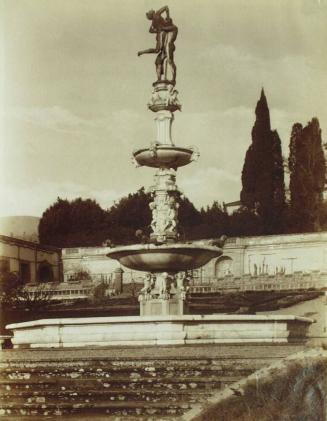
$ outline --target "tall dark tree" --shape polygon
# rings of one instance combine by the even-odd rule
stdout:
[[[70,201],[58,198],[56,202],[46,210],[43,214],[39,224],[39,234],[40,242],[46,244],[61,247],[76,247],[101,245],[104,240],[106,235],[105,230],[105,212],[94,200],[88,199],[84,200],[80,198]]]
[[[178,212],[178,228],[182,241],[185,240],[197,239],[198,237],[197,231],[202,222],[201,214],[195,207],[192,202],[191,203],[187,197],[181,197],[179,201],[180,206]]]
[[[291,132],[289,161],[290,179],[291,214],[292,230],[298,232],[307,232],[319,230],[320,226],[319,217],[319,212],[322,202],[322,197],[325,181],[326,167],[322,143],[320,126],[317,118],[314,118],[304,127],[299,123],[294,124]]]
[[[260,98],[255,109],[256,119],[252,132],[252,142],[246,153],[242,174],[242,184],[241,199],[242,205],[250,211],[255,211],[261,218],[263,226],[263,233],[270,234],[282,232],[283,228],[282,223],[285,204],[285,193],[283,161],[281,147],[281,142],[277,131],[271,131],[270,114],[264,90],[262,89]]]
[[[241,207],[241,208],[233,212],[229,217],[229,236],[257,236],[263,234],[263,226],[261,217],[255,212],[245,207]]]
[[[138,230],[142,230],[146,236],[150,233],[151,213],[149,208],[149,204],[151,200],[151,195],[145,192],[144,188],[140,188],[137,192],[124,197],[108,210],[107,216],[108,236],[113,243],[120,244],[127,244],[136,242],[135,232]]]
[[[202,212],[202,223],[207,227],[207,231],[203,237],[203,238],[218,237],[222,235],[227,235],[229,232],[229,218],[227,213],[220,204],[215,200],[212,205],[208,206],[206,210]]]

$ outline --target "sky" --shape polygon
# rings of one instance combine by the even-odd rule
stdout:
[[[58,197],[72,199],[78,197],[94,199],[105,209],[127,194],[153,184],[154,169],[134,167],[131,160],[133,150],[150,144],[155,138],[154,114],[147,109],[155,76],[154,55],[137,56],[137,51],[155,46],[154,35],[148,32],[150,22],[145,17],[145,11],[162,7],[164,3],[154,0],[0,0],[1,31],[0,174],[1,203],[0,215],[41,215]],[[241,187],[241,174],[245,153],[251,142],[251,129],[254,123],[254,109],[263,86],[270,108],[272,129],[277,129],[282,141],[283,153],[287,156],[291,127],[296,122],[306,123],[313,117],[318,117],[322,130],[323,141],[327,142],[327,56],[326,51],[327,29],[327,0],[167,0],[171,16],[179,29],[176,45],[177,85],[183,112],[176,112],[173,127],[173,139],[176,145],[197,147],[201,154],[198,161],[178,170],[177,183],[187,197],[198,207],[210,205],[215,200],[228,202],[238,200]]]

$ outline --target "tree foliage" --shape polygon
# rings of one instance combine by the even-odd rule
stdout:
[[[71,201],[59,199],[44,212],[39,225],[40,242],[60,247],[73,247],[98,246],[106,243],[115,245],[124,244],[132,244],[141,240],[135,236],[136,232],[141,230],[144,235],[149,237],[150,232],[151,214],[149,207],[151,196],[142,189],[136,192],[124,197],[107,210],[102,210],[97,203],[89,199],[85,200],[77,199]],[[214,237],[218,237],[224,234],[228,234],[229,228],[229,218],[227,214],[217,202],[205,210],[198,211],[192,203],[185,197],[180,197],[179,222],[180,240],[190,240]]]
[[[196,238],[196,230],[198,226],[202,224],[202,219],[201,214],[189,200],[188,198],[184,197],[179,199],[179,203],[180,205],[178,213],[179,223],[179,232],[182,240],[191,239]]]
[[[150,233],[151,212],[149,206],[151,199],[150,194],[145,192],[144,188],[141,188],[135,193],[130,194],[126,197],[124,197],[110,208],[107,212],[106,218],[108,238],[115,244],[127,244],[136,242],[135,232],[140,229],[145,235],[149,235]]]
[[[319,216],[321,212],[322,202],[322,197],[325,181],[326,167],[323,149],[322,145],[321,132],[318,119],[314,118],[304,127],[299,123],[294,124],[292,129],[290,141],[289,165],[290,175],[290,196],[291,200],[290,213],[290,230],[296,232],[307,232],[319,230],[320,226]]]
[[[256,212],[245,207],[241,207],[241,208],[233,212],[233,214],[229,216],[229,226],[230,228],[228,232],[229,236],[254,236],[263,234],[264,230],[262,219]]]
[[[40,242],[46,244],[61,247],[67,247],[90,246],[100,245],[106,237],[106,213],[94,200],[88,199],[84,200],[80,198],[70,201],[58,198],[56,202],[46,210],[43,214],[39,224],[39,234]]]
[[[52,296],[52,294],[43,283],[33,288],[33,293],[23,284],[17,272],[3,271],[0,274],[0,307],[6,309],[20,309],[32,311],[40,310],[50,304]]]
[[[249,215],[254,212],[260,216],[262,223],[263,233],[269,234],[282,232],[283,229],[281,221],[285,206],[285,193],[283,161],[281,149],[281,142],[277,131],[272,131],[270,124],[270,115],[266,97],[262,88],[261,96],[256,107],[256,120],[252,132],[252,142],[246,153],[242,174],[242,184],[241,199],[242,205],[250,211]]]

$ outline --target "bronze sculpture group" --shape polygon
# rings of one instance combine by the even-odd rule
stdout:
[[[178,29],[174,24],[169,14],[169,10],[168,6],[165,6],[156,11],[152,10],[146,13],[147,19],[151,20],[151,24],[149,32],[156,34],[156,47],[143,50],[138,52],[138,56],[145,54],[158,54],[155,62],[157,77],[157,82],[168,82],[174,85],[176,81],[176,66],[174,62],[174,55],[175,47],[174,43],[177,37]],[[164,13],[166,17],[162,17]]]

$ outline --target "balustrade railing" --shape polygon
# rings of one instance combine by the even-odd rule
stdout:
[[[232,291],[262,291],[285,290],[327,289],[327,272],[322,272],[314,271],[309,273],[295,272],[293,274],[263,275],[257,276],[245,275],[241,277],[237,277],[232,275],[227,275],[222,278],[207,277],[197,278],[194,279],[190,287],[191,292],[209,292]]]

